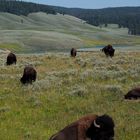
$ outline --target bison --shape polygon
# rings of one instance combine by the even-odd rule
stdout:
[[[71,55],[72,57],[76,57],[77,53],[77,50],[74,48],[72,48],[71,51]]]
[[[113,140],[114,134],[114,122],[110,116],[106,115],[99,116],[95,115],[88,115],[74,122],[63,129],[51,137],[49,140]]]
[[[29,84],[28,83],[32,84],[32,82],[36,80],[37,74],[36,70],[32,67],[30,66],[26,66],[24,69],[23,75],[21,79],[20,80],[22,84],[27,84],[25,83]]]
[[[140,98],[140,87],[136,87],[138,88],[135,88],[129,91],[124,97],[126,99],[131,99],[129,100],[133,99],[136,99]]]
[[[17,60],[16,55],[14,53],[10,52],[7,57],[7,62],[6,63],[7,65],[16,64]]]
[[[108,56],[113,57],[114,55],[115,49],[110,45],[105,46],[102,50],[102,53],[103,51],[108,58]]]

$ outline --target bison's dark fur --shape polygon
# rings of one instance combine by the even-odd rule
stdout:
[[[102,50],[108,58],[108,56],[113,57],[114,55],[115,49],[110,45],[106,45],[108,46],[105,46]]]
[[[32,67],[30,66],[28,66],[24,68],[24,70],[22,78],[20,80],[22,84],[24,84],[28,83],[32,84],[33,83],[31,82],[36,80],[37,73],[36,70]]]
[[[71,51],[71,55],[72,57],[76,57],[77,53],[77,50],[74,48],[72,48]]]
[[[7,57],[7,62],[6,63],[7,65],[16,64],[17,60],[16,55],[11,52],[10,52]]]
[[[127,99],[131,99],[129,100],[133,99],[137,99],[140,98],[140,87],[136,88],[135,88],[131,90],[124,96],[126,100]]]
[[[112,118],[107,115],[98,116],[96,115],[88,115],[71,124],[51,137],[50,140],[112,140],[114,136],[114,123],[112,119]]]

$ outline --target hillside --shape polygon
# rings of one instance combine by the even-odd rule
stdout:
[[[57,12],[68,14],[73,16],[77,17],[86,21],[90,24],[97,26],[99,26],[111,24],[118,24],[118,26],[119,28],[124,27],[129,29],[128,32],[128,34],[135,35],[140,35],[140,7],[116,7],[112,8],[94,9],[86,9],[74,8],[56,7],[54,5],[53,9]]]
[[[82,24],[82,20],[79,19],[75,17],[67,15],[64,16],[60,14],[55,15],[43,13],[44,12],[32,13],[31,13],[27,16],[20,15],[22,16],[20,16],[8,13],[5,13],[1,12],[0,15],[0,28],[4,30],[9,29],[13,30],[22,29],[32,29],[37,30],[39,27],[39,30],[51,30],[56,29],[60,30],[62,29],[75,30],[75,27],[78,31],[78,27],[83,29],[84,27],[87,28],[87,27],[92,28],[92,26],[90,25],[86,25]]]
[[[128,30],[127,28],[120,28],[120,29],[115,26],[108,25],[108,27],[106,28],[102,28],[93,26],[86,23],[82,20],[72,16],[59,14],[55,15],[40,12],[38,13],[32,13],[27,16],[20,15],[22,16],[15,15],[8,13],[0,13],[0,47],[1,49],[6,48],[20,53],[22,52],[26,53],[50,51],[69,51],[72,47],[79,48],[86,48],[100,46],[105,46],[106,44],[110,44],[122,46],[133,46],[134,49],[136,47],[134,46],[139,46],[140,41],[140,37],[136,36],[131,36],[127,34]]]
[[[84,20],[88,23],[95,26],[100,26],[110,24],[118,24],[118,27],[121,28],[121,27],[128,28],[128,34],[133,35],[140,35],[140,16],[139,11],[140,13],[140,7],[118,7],[114,8],[94,9],[88,9],[72,8],[68,8],[55,6],[39,4],[30,2],[27,2],[15,0],[0,0],[0,12],[6,12],[18,15],[23,15],[28,16],[28,14],[36,12],[44,12],[48,14],[54,14],[54,15],[58,13],[71,15],[79,18]]]
[[[77,18],[68,15],[64,16],[59,14],[57,15],[51,15],[44,13],[34,13],[30,14],[26,17],[27,16],[19,16],[7,13],[0,13],[0,25],[1,31],[0,29],[1,35],[1,39],[0,41],[2,45],[5,44],[9,44],[13,43],[22,48],[20,49],[27,49],[28,52],[33,51],[35,50],[36,52],[50,50],[56,50],[57,52],[57,48],[61,50],[62,49],[68,49],[74,46],[76,47],[80,47],[83,45],[83,41],[78,37],[75,34],[82,31],[82,32],[97,29],[89,25],[86,25],[82,24],[81,20]]]

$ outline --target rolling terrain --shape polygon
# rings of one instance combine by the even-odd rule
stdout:
[[[40,12],[38,13],[32,13],[27,16],[19,16],[7,13],[0,13],[0,48],[3,49],[3,48],[20,53],[35,53],[51,51],[58,51],[60,52],[69,51],[72,47],[77,48],[86,48],[98,46],[103,46],[107,44],[110,44],[122,46],[128,46],[139,47],[140,40],[140,36],[131,36],[127,34],[129,29],[125,28],[120,28],[120,29],[113,25],[109,25],[108,28],[101,28],[89,25],[82,20],[74,17],[73,16],[57,14],[58,15],[53,15]]]

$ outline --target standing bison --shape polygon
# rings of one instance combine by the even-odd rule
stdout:
[[[74,48],[72,48],[71,51],[71,55],[72,57],[76,57],[77,53],[77,50]]]
[[[96,115],[89,115],[82,118],[77,121],[74,122],[63,129],[51,137],[50,140],[113,140],[114,134],[114,123],[112,119],[112,118],[107,115],[98,116]]]
[[[102,53],[103,51],[108,58],[108,56],[113,57],[114,55],[115,49],[110,45],[105,46],[102,50]]]
[[[138,88],[135,88],[129,91],[124,97],[126,99],[131,99],[129,100],[134,99],[139,99],[140,97],[140,87],[136,87]]]
[[[6,63],[7,65],[16,64],[17,60],[16,55],[14,53],[10,52],[7,57],[7,62]]]
[[[24,69],[23,75],[21,79],[20,80],[22,84],[24,84],[28,83],[32,84],[32,82],[36,80],[37,74],[36,70],[32,67],[30,66],[26,66]]]

